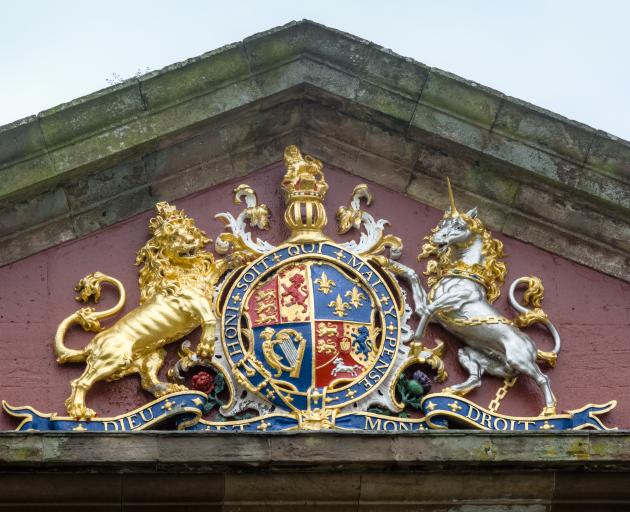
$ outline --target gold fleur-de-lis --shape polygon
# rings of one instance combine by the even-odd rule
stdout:
[[[361,300],[365,299],[365,295],[361,293],[355,285],[352,290],[345,293],[345,296],[350,298],[350,304],[356,309],[360,308],[363,304]]]
[[[338,294],[335,300],[331,301],[328,305],[329,308],[334,308],[334,314],[339,317],[343,317],[347,316],[346,309],[350,308],[350,305],[348,303],[344,302],[340,294]]]
[[[316,279],[315,283],[319,284],[319,290],[325,294],[331,293],[332,289],[336,284],[333,280],[329,279],[325,272],[322,272],[320,278]]]

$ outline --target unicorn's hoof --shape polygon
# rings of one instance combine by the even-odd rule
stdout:
[[[453,386],[454,387],[447,387],[441,390],[441,393],[446,393],[457,396],[461,397],[465,396],[475,388],[474,386],[470,387],[461,388]]]

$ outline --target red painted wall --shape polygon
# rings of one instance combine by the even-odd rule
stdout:
[[[64,399],[69,395],[69,382],[82,372],[83,364],[57,365],[53,354],[52,339],[59,321],[77,309],[73,288],[80,278],[97,270],[121,279],[128,290],[127,312],[138,304],[137,269],[133,264],[135,253],[147,240],[147,222],[153,213],[147,212],[80,240],[66,243],[0,269],[0,397],[14,405],[31,405],[41,411],[65,414]],[[561,333],[563,345],[557,368],[548,370],[561,409],[574,409],[590,402],[601,403],[614,398],[619,401],[618,407],[606,417],[607,424],[630,429],[630,397],[626,390],[630,369],[630,347],[627,342],[630,323],[630,285],[513,239],[502,236],[508,256],[508,283],[518,276],[534,274],[541,277],[546,288],[544,308]],[[282,198],[277,186],[285,170],[278,164],[237,180],[176,201],[177,206],[186,210],[211,237],[217,237],[223,225],[212,217],[220,211],[240,212],[240,207],[231,204],[233,186],[245,182],[256,189],[260,201],[266,203],[274,214],[272,231],[260,233],[265,239],[278,244],[288,235],[282,225]],[[370,184],[375,200],[370,210],[375,217],[391,220],[390,232],[402,237],[405,245],[402,261],[420,271],[425,268],[415,260],[423,238],[437,222],[442,213],[377,185]],[[138,376],[130,376],[113,383],[99,382],[88,396],[88,403],[103,417],[125,412],[150,400],[151,396],[140,389]],[[504,401],[499,412],[517,415],[536,415],[542,407],[542,398],[536,385],[522,376]],[[326,231],[335,239],[334,213],[339,205],[347,203],[354,185],[364,181],[340,170],[326,167],[326,176],[330,186],[327,202],[330,223]],[[439,336],[448,342],[446,363],[452,385],[465,378],[456,360],[458,343],[437,325],[428,334],[429,338]],[[493,377],[485,377],[483,387],[469,396],[485,407],[502,383]],[[68,346],[81,347],[91,336],[75,327],[68,335]],[[534,327],[529,330],[541,348],[550,349],[551,341],[543,328]],[[507,283],[497,304],[509,316],[514,315],[507,306]],[[17,423],[3,413],[0,417],[0,429],[14,429]],[[104,295],[99,308],[114,302],[112,292]],[[175,359],[176,346],[170,345],[170,362]]]

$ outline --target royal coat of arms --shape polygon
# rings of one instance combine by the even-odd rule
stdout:
[[[518,315],[508,319],[493,308],[506,274],[502,244],[485,228],[476,211],[458,212],[449,182],[450,206],[422,249],[419,259],[426,259],[427,290],[415,270],[398,262],[403,246],[401,239],[385,232],[387,220],[375,220],[363,207],[374,200],[366,185],[355,186],[349,205],[340,207],[335,215],[340,235],[358,229],[360,239],[339,244],[323,233],[328,220],[324,205],[328,187],[321,162],[291,146],[284,151],[286,173],[280,185],[285,201],[284,222],[291,235],[278,247],[252,236],[249,227],[269,229],[270,212],[247,184],[234,189],[234,204],[246,204],[237,218],[228,212],[216,215],[226,226],[215,242],[216,257],[206,249],[209,239],[184,212],[167,203],[158,203],[149,227],[151,238],[137,253],[136,264],[140,266],[140,305],[105,329],[100,320],[117,314],[126,302],[125,288],[119,280],[96,271],[77,283],[78,301],[99,300],[102,284],[116,287],[120,301],[108,311],[85,306],[61,321],[54,339],[58,363],[84,363],[84,373],[71,383],[66,417],[2,403],[7,413],[22,419],[19,430],[137,430],[155,428],[226,431],[343,430],[409,431],[469,427],[491,430],[605,429],[598,416],[615,407],[615,401],[559,413],[549,379],[542,370],[543,364],[555,365],[560,348],[560,335],[542,308],[544,287],[537,277],[524,277],[512,282],[507,295]],[[115,418],[101,418],[87,404],[90,389],[98,381],[119,379],[137,372],[143,388],[156,398],[149,404]],[[506,416],[497,409],[518,377],[531,378],[540,389],[541,415],[536,417]],[[446,345],[441,341],[431,348],[424,341],[426,326],[435,321],[465,343],[457,357],[470,376],[462,383],[450,383],[442,358]],[[505,379],[495,399],[485,408],[463,397],[481,384],[484,373]],[[523,330],[536,322],[546,326],[554,343],[553,351],[540,351]],[[95,334],[83,349],[70,349],[63,343],[66,332],[74,323]],[[168,344],[181,342],[178,362],[168,370],[168,381],[159,380]],[[184,338],[199,327],[201,335],[196,347]],[[448,384],[440,393],[429,393],[433,382]],[[516,289],[524,286],[522,301],[517,300]]]

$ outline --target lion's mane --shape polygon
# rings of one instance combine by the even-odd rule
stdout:
[[[139,274],[139,284],[141,292],[140,302],[141,304],[158,294],[167,295],[177,295],[184,289],[191,287],[203,290],[211,294],[215,278],[213,268],[215,261],[213,255],[202,248],[210,241],[203,231],[195,226],[193,219],[187,217],[182,210],[178,210],[167,203],[159,203],[155,206],[159,214],[150,221],[149,228],[152,238],[138,251],[135,264],[141,266]],[[175,240],[177,234],[183,234],[191,236],[197,244],[197,252],[195,257],[190,259],[186,265],[173,261],[176,255]]]

